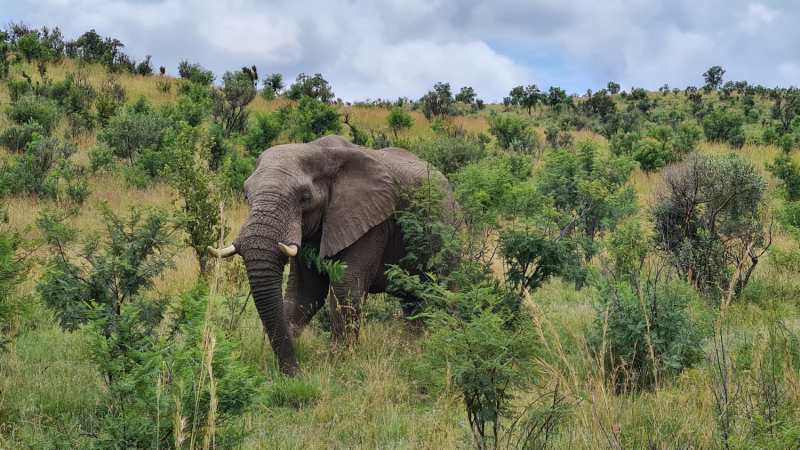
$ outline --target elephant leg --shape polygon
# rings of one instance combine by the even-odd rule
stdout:
[[[341,280],[337,282],[331,281],[331,288],[330,301],[332,326],[331,337],[334,344],[343,344],[348,345],[357,342],[360,329],[361,309],[372,284],[375,279],[381,266],[381,260],[386,246],[389,233],[389,225],[385,222],[371,229],[351,246],[345,249],[337,255],[337,259],[347,265]]]
[[[284,311],[291,336],[296,339],[313,317],[323,306],[328,293],[330,281],[328,276],[317,272],[313,269],[306,267],[296,258],[291,261],[290,271],[284,303]]]

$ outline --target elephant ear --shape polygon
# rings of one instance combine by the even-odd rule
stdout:
[[[393,214],[397,200],[394,180],[375,155],[371,155],[369,150],[339,147],[328,149],[339,162],[338,169],[333,176],[330,191],[329,203],[323,222],[320,255],[324,257],[330,257],[354,243],[371,228],[381,223]]]

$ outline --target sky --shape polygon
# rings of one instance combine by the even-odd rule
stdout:
[[[462,86],[471,86],[485,102],[500,102],[514,86],[535,84],[544,90],[556,85],[571,93],[584,94],[588,88],[597,91],[613,80],[629,91],[632,86],[655,90],[667,83],[670,87],[703,86],[702,73],[716,64],[726,69],[725,80],[742,80],[770,87],[800,85],[800,1],[678,0],[315,0],[0,0],[0,25],[21,21],[33,27],[59,27],[68,40],[94,28],[101,36],[117,38],[125,44],[124,51],[139,60],[150,54],[156,70],[162,65],[175,76],[179,61],[197,62],[216,73],[218,81],[224,72],[257,65],[260,77],[279,72],[290,82],[300,73],[321,73],[330,83],[337,96],[347,101],[422,97],[436,82],[449,82],[455,94]]]

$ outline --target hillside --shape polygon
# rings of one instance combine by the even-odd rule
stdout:
[[[0,242],[0,343],[0,448],[72,448],[128,446],[189,447],[212,438],[219,448],[543,448],[797,448],[800,444],[800,267],[796,187],[800,121],[771,113],[800,97],[796,91],[733,86],[691,91],[588,93],[584,96],[512,90],[505,106],[459,102],[439,85],[419,101],[346,103],[316,98],[320,85],[301,79],[275,97],[243,70],[218,77],[215,85],[191,79],[205,70],[194,64],[183,78],[112,71],[102,64],[68,57],[50,62],[26,61],[18,47],[5,52],[8,72],[0,86],[0,190],[7,219]],[[398,146],[414,152],[448,176],[466,216],[463,235],[448,242],[462,258],[450,268],[460,276],[457,290],[429,288],[428,325],[415,329],[403,318],[398,299],[385,294],[370,295],[365,306],[359,343],[331,351],[329,315],[321,313],[294,343],[304,376],[289,378],[278,367],[253,304],[242,258],[219,261],[199,256],[219,239],[217,203],[223,203],[224,244],[229,245],[249,216],[241,185],[253,169],[254,157],[271,145],[309,141],[331,132],[368,147]],[[100,254],[116,229],[134,232],[145,223],[122,219],[134,207],[159,207],[171,217],[188,216],[141,241],[163,239],[164,245],[148,257],[169,259],[161,269],[126,260],[112,271]],[[95,284],[90,298],[77,295],[83,280],[66,276],[103,267],[121,280],[133,265],[142,284],[109,310]],[[659,235],[655,217],[679,217],[683,203],[667,204],[665,179],[676,185],[691,177],[706,197],[694,202],[683,236]],[[489,386],[478,397],[477,413],[467,414],[465,398]],[[408,115],[411,125],[392,128],[387,120],[393,114]],[[236,110],[234,90],[252,98]],[[205,217],[186,205],[195,201],[206,206]],[[176,166],[198,171],[190,181]],[[209,230],[193,229],[211,215]],[[48,157],[48,168],[30,175]],[[485,442],[474,422],[484,423]],[[674,195],[691,203],[688,191]]]

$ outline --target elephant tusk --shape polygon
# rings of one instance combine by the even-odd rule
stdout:
[[[279,242],[278,245],[280,249],[285,255],[289,257],[293,257],[297,255],[298,251],[298,246],[293,244],[288,246],[284,244]]]
[[[227,258],[236,254],[237,252],[236,247],[232,245],[220,250],[210,246],[207,249],[210,255],[216,258]]]

